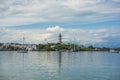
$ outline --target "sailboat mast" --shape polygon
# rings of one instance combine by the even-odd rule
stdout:
[[[24,44],[24,36],[23,38],[23,46]]]
[[[74,51],[75,49],[75,38],[74,36],[74,41],[73,46],[74,44]]]

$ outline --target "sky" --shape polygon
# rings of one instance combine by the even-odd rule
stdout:
[[[10,42],[18,43],[22,43],[22,40],[23,36],[26,40],[26,43],[34,43],[36,44],[41,43],[54,42],[58,42],[58,36],[61,32],[63,40],[63,43],[73,43],[86,45],[90,45],[106,47],[120,47],[120,0],[0,0],[0,42],[5,43],[12,43]]]

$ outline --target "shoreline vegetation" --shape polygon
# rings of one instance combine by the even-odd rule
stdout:
[[[29,51],[110,51],[111,49],[111,48],[103,47],[95,47],[91,45],[86,47],[82,45],[71,44],[69,43],[65,44],[61,43],[63,44],[58,43],[54,43],[40,44],[26,44],[22,45],[24,44],[14,43],[0,43],[0,51],[18,51],[22,49],[23,48]],[[113,49],[119,51],[120,51],[120,48],[112,48]]]

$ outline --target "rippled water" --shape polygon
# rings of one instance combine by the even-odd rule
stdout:
[[[71,52],[72,53],[64,52],[35,52],[21,53],[5,51],[1,51],[0,54],[0,80],[120,80],[120,54],[111,53],[105,52],[75,52],[77,53]]]

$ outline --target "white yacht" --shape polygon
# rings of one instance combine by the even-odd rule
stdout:
[[[119,53],[119,51],[112,49],[110,49],[110,53]]]

